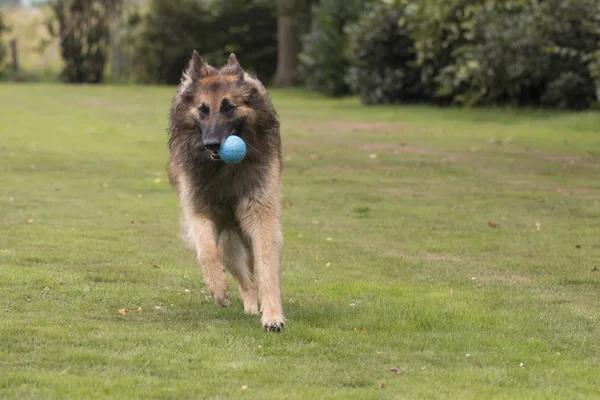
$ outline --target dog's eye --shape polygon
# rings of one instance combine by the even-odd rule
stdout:
[[[204,104],[203,104],[199,106],[198,109],[199,110],[201,114],[207,115],[209,112],[209,107]]]
[[[230,103],[226,100],[224,100],[221,106],[221,112],[226,113],[228,113],[234,110],[236,107]]]

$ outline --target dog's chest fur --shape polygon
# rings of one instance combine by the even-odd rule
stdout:
[[[245,160],[238,164],[233,165],[211,160],[207,157],[187,166],[186,171],[190,184],[192,205],[197,212],[209,215],[222,224],[229,224],[234,222],[235,212],[241,201],[260,201],[266,190],[266,179],[269,172],[267,164],[253,162]]]

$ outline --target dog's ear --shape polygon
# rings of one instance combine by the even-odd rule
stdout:
[[[228,59],[228,61],[227,65],[228,69],[232,70],[234,74],[237,74],[241,76],[239,77],[243,77],[244,73],[244,72],[236,57],[234,53],[231,53]]]
[[[188,66],[184,72],[182,77],[182,81],[186,81],[191,82],[196,81],[212,74],[216,72],[216,70],[205,62],[200,56],[198,52],[195,49],[189,62]]]

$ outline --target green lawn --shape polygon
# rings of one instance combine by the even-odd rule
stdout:
[[[283,273],[286,328],[282,334],[265,334],[258,317],[245,315],[237,289],[232,289],[232,305],[222,310],[205,298],[201,274],[194,256],[179,237],[178,205],[166,179],[166,118],[174,88],[0,85],[0,399],[62,399],[335,398],[376,399],[600,398],[600,114],[533,111],[441,109],[421,106],[363,107],[354,99],[331,100],[299,91],[273,91],[272,96],[281,116],[285,158],[283,226],[285,238]]]

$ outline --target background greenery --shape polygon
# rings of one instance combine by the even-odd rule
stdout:
[[[78,43],[74,52],[72,42],[62,38],[63,76],[72,76],[73,65],[80,65],[82,70],[74,76],[87,76],[85,68],[108,69],[108,79],[143,83],[176,84],[193,49],[197,49],[211,64],[222,65],[231,51],[237,53],[242,65],[268,84],[272,83],[278,66],[278,49],[294,47],[301,40],[298,56],[281,64],[287,68],[298,69],[283,75],[311,90],[333,96],[358,95],[363,104],[402,103],[428,103],[440,105],[506,105],[580,110],[596,107],[600,90],[600,3],[595,0],[313,0],[295,0],[280,8],[274,1],[148,0],[124,3],[120,0],[93,0],[85,10],[109,10],[113,16],[110,25],[102,25],[104,37],[100,43],[110,43],[107,49]],[[284,12],[289,33],[278,41],[278,19]],[[9,8],[8,24],[24,25]],[[65,37],[96,37],[97,31],[86,34],[70,33]],[[48,23],[49,30],[56,36],[56,14]],[[85,54],[95,54],[96,63],[76,61],[91,59]],[[47,45],[48,39],[41,34],[38,40]],[[17,37],[27,37],[19,26]],[[50,4],[64,3],[66,0],[49,0]],[[37,79],[26,72],[27,79]]]

